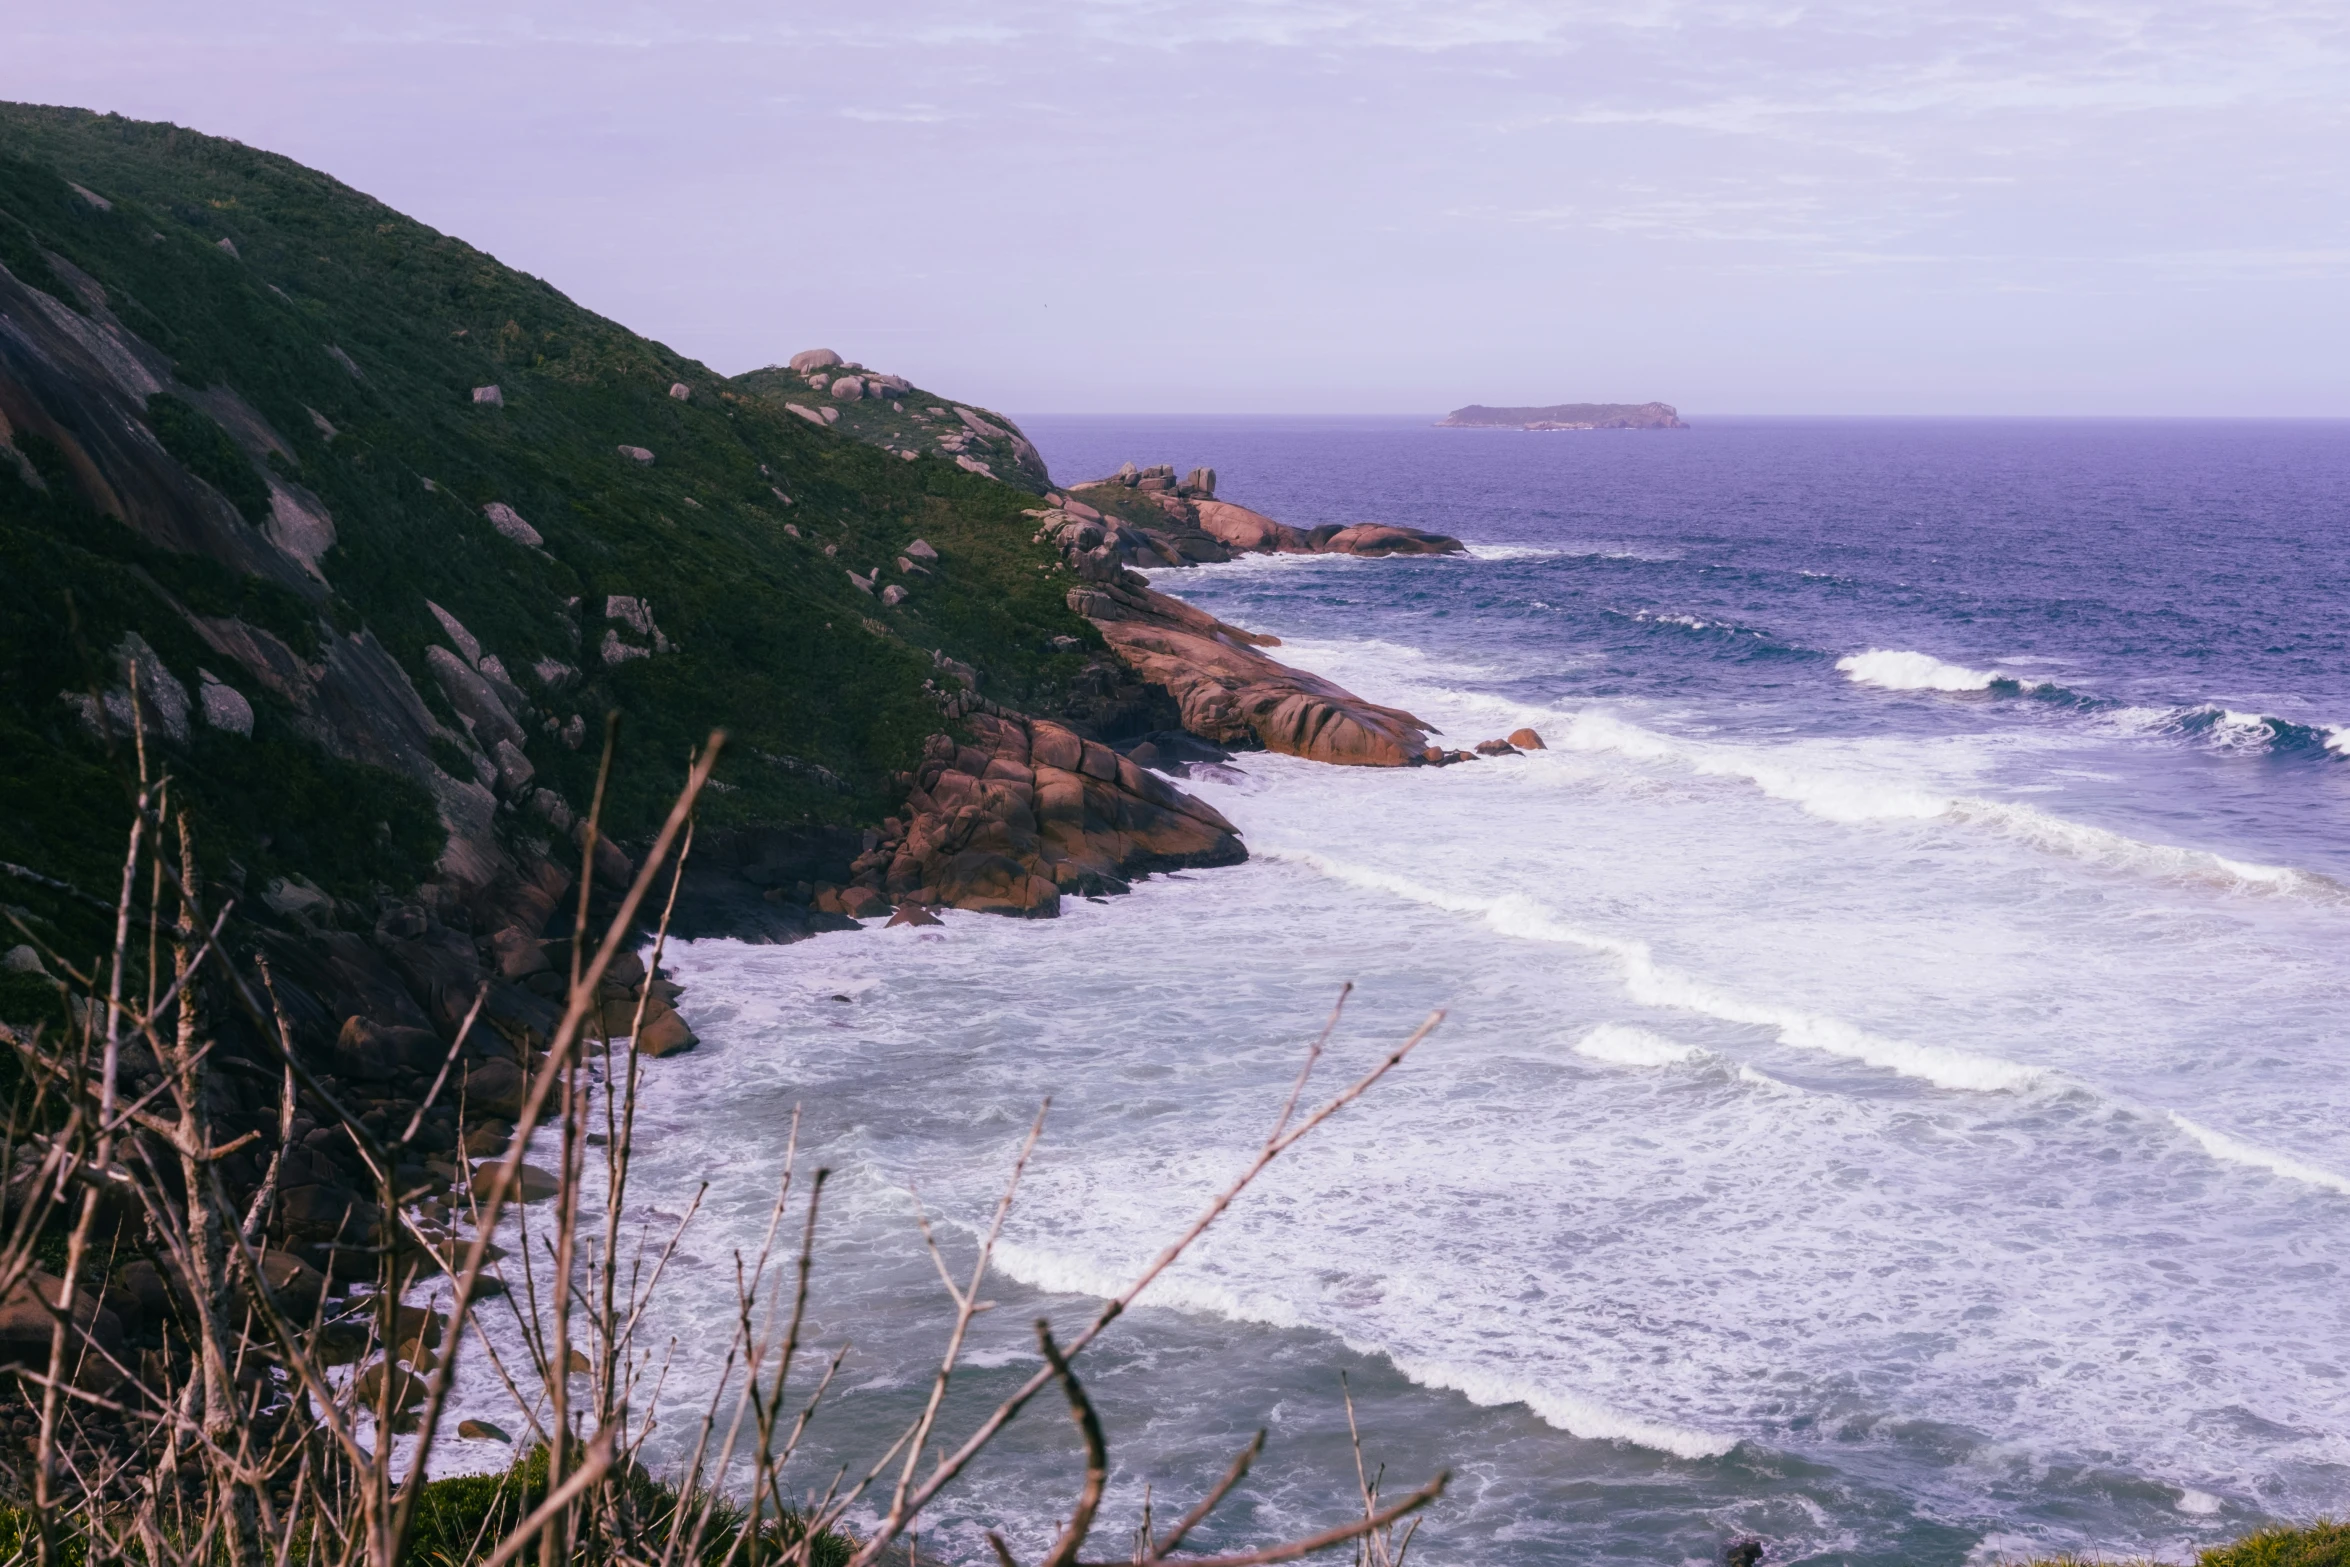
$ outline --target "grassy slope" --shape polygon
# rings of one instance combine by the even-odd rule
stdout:
[[[124,759],[100,753],[56,693],[101,684],[103,653],[135,627],[191,686],[198,661],[242,687],[262,716],[253,746],[205,730],[176,766],[188,796],[213,807],[212,840],[255,870],[301,869],[338,890],[417,881],[436,850],[414,787],[332,762],[294,739],[266,692],[206,655],[134,567],[216,610],[251,598],[246,618],[311,635],[370,627],[447,721],[422,655],[441,635],[425,600],[452,610],[540,704],[528,750],[542,777],[580,805],[589,795],[594,747],[571,752],[537,725],[620,708],[628,747],[614,812],[621,833],[643,831],[681,774],[690,744],[721,723],[736,737],[706,816],[714,822],[870,821],[894,804],[888,775],[911,764],[939,715],[922,691],[933,647],[980,668],[999,700],[1049,706],[1084,656],[1051,651],[1054,635],[1094,639],[1064,605],[1021,511],[1034,497],[931,458],[909,463],[740,393],[705,367],[578,307],[549,286],[291,160],[172,127],[74,111],[0,105],[0,263],[71,303],[47,252],[95,277],[125,324],[169,353],[188,387],[226,383],[263,414],[294,454],[282,469],[324,499],[339,533],[322,566],[334,592],[318,628],[296,596],[143,547],[124,530],[0,472],[0,561],[16,580],[0,638],[0,742],[11,756],[0,804],[0,855],[107,891],[118,854]],[[604,594],[644,596],[680,653],[605,669],[594,657]],[[941,573],[893,611],[852,587],[845,568],[872,571],[919,535],[943,553]],[[490,500],[513,505],[545,538],[544,554],[502,539],[480,514]],[[581,667],[586,684],[551,694],[522,672],[543,656]],[[199,473],[205,430],[157,432]],[[501,385],[504,408],[474,405],[471,387]],[[842,791],[788,761],[811,763],[847,781]],[[653,449],[650,467],[619,456],[621,443]],[[94,209],[66,181],[100,193],[113,210]]]

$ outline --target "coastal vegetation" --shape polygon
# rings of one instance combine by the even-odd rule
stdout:
[[[1078,1431],[1080,1477],[1048,1563],[1073,1564],[1094,1528],[1109,1471],[1107,1442],[1076,1365],[1081,1355],[1280,1155],[1374,1086],[1435,1027],[1435,1018],[1318,1107],[1307,1096],[1326,1028],[1256,1155],[1118,1296],[1066,1340],[1035,1323],[1042,1365],[1012,1396],[976,1411],[948,1396],[1002,1226],[1045,1124],[1041,1111],[1014,1155],[994,1220],[965,1264],[932,1245],[949,1304],[946,1347],[927,1401],[896,1442],[809,1492],[791,1470],[847,1351],[819,1352],[808,1314],[827,1174],[784,1158],[762,1246],[737,1262],[736,1323],[718,1384],[673,1395],[701,1412],[683,1464],[656,1478],[639,1457],[661,1414],[665,1366],[642,1326],[694,1218],[639,1214],[628,1191],[644,1039],[699,803],[727,743],[713,732],[608,919],[593,927],[582,896],[560,1019],[542,1040],[524,1034],[494,1072],[454,1073],[489,999],[481,986],[445,1049],[426,1031],[346,1029],[329,1069],[300,1049],[268,956],[240,958],[229,905],[209,904],[188,812],[175,808],[170,774],[140,771],[109,951],[87,969],[36,936],[14,968],[50,980],[59,1015],[4,1032],[19,1077],[0,1152],[10,1176],[0,1256],[0,1341],[9,1356],[7,1479],[19,1501],[0,1515],[14,1558],[44,1563],[510,1563],[778,1563],[855,1567],[903,1559],[920,1515],[1040,1396],[1058,1393]],[[1213,1556],[1173,1554],[1249,1472],[1262,1432],[1214,1489],[1169,1529],[1143,1516],[1130,1558],[1247,1567],[1354,1543],[1398,1567],[1410,1536],[1394,1528],[1443,1491],[1444,1475],[1392,1502],[1366,1477],[1358,1518],[1305,1538]],[[315,1153],[348,1147],[372,1177],[366,1201],[345,1201],[319,1241]],[[527,1444],[504,1473],[427,1482],[435,1449],[453,1439]],[[475,1385],[504,1388],[520,1430],[452,1417],[459,1365]],[[257,1185],[233,1192],[222,1167],[247,1148],[267,1153]],[[436,1051],[441,1060],[421,1094],[382,1096],[378,1081],[413,1082]],[[592,812],[582,837],[583,887],[592,884],[599,841]],[[654,900],[649,965],[632,951]],[[402,1072],[381,1059],[421,1046]],[[633,967],[634,999],[609,986]]]

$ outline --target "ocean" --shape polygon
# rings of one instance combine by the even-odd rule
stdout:
[[[1035,1366],[1034,1318],[1069,1336],[1249,1158],[1343,983],[1355,987],[1317,1086],[1335,1089],[1440,1008],[1439,1030],[1393,1077],[1290,1154],[1082,1361],[1115,1465],[1095,1556],[1119,1555],[1148,1489],[1162,1521],[1189,1505],[1260,1426],[1267,1456],[1197,1545],[1231,1550],[1340,1521],[1357,1506],[1341,1377],[1390,1494],[1452,1470],[1412,1549],[1429,1564],[1716,1563],[1733,1538],[1760,1538],[1769,1562],[1960,1565],[2068,1548],[2180,1558],[2264,1523],[2350,1507],[2350,424],[1699,419],[1685,432],[1443,431],[1414,420],[1034,418],[1024,425],[1065,483],[1133,462],[1216,467],[1222,495],[1294,524],[1383,520],[1459,535],[1465,557],[1271,558],[1155,575],[1155,585],[1284,642],[1278,656],[1431,721],[1457,746],[1533,726],[1548,749],[1442,769],[1352,770],[1249,754],[1188,781],[1244,831],[1246,866],[1159,878],[1046,923],[968,916],[768,948],[702,941],[671,954],[702,1049],[649,1067],[635,1190],[664,1213],[709,1190],[656,1328],[678,1340],[655,1458],[686,1443],[732,1316],[732,1252],[757,1244],[795,1108],[803,1162],[834,1170],[817,1257],[816,1339],[849,1352],[798,1479],[810,1491],[877,1451],[926,1394],[949,1304],[915,1226],[916,1195],[960,1268],[1038,1105],[1053,1101],[947,1421],[951,1436]],[[948,1560],[984,1560],[987,1525],[1035,1557],[1073,1500],[1081,1463],[1066,1413],[1040,1401],[923,1530]]]

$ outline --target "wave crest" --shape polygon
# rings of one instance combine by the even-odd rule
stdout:
[[[1635,1067],[1656,1067],[1685,1064],[1699,1059],[1707,1053],[1700,1048],[1671,1040],[1650,1031],[1626,1024],[1606,1023],[1592,1028],[1574,1047],[1575,1053],[1585,1058],[1610,1064]]]
[[[2173,1110],[2168,1117],[2175,1126],[2201,1146],[2213,1159],[2268,1171],[2274,1175],[2345,1195],[2350,1195],[2350,1178],[2311,1164],[2283,1153],[2261,1147],[2204,1126]]]
[[[1979,1092],[2017,1091],[2034,1086],[2045,1076],[2041,1069],[1957,1049],[1885,1038],[1838,1019],[1744,997],[1656,962],[1645,942],[1584,932],[1559,921],[1522,893],[1482,899],[1444,892],[1386,872],[1339,862],[1314,851],[1274,847],[1257,850],[1261,858],[1301,865],[1331,878],[1482,920],[1499,934],[1572,946],[1613,958],[1620,964],[1626,993],[1639,1004],[1773,1029],[1784,1044],[1914,1077],[1944,1089]]]
[[[1839,658],[1835,667],[1854,682],[1892,690],[1926,690],[1950,692],[1985,691],[1999,684],[2030,690],[2035,684],[1992,670],[1982,670],[1947,662],[1920,651],[1873,649]]]
[[[1523,1404],[1547,1424],[1577,1437],[1636,1445],[1688,1460],[1722,1456],[1735,1448],[1736,1438],[1629,1415],[1569,1391],[1490,1371],[1400,1354],[1385,1346],[1313,1321],[1290,1302],[1264,1293],[1247,1294],[1179,1268],[1155,1281],[1144,1298],[1152,1305],[1273,1327],[1329,1332],[1356,1353],[1381,1356],[1416,1385],[1460,1394],[1481,1408]],[[1129,1273],[1005,1238],[996,1243],[995,1264],[1001,1272],[1027,1286],[1052,1293],[1114,1298],[1129,1283]]]
[[[1942,821],[1988,829],[2029,847],[2125,873],[2214,884],[2225,888],[2338,901],[2346,890],[2328,877],[2296,869],[2234,859],[2211,851],[2151,843],[2107,829],[2074,822],[2027,805],[1966,796],[1947,795],[1886,779],[1806,769],[1741,748],[1682,741],[1588,709],[1572,717],[1553,745],[1560,749],[1614,753],[1638,760],[1681,764],[1704,776],[1739,778],[1822,819],[1847,825],[1878,821]]]

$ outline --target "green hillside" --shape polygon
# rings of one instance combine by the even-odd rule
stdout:
[[[258,877],[302,873],[347,898],[429,877],[449,819],[495,772],[490,737],[435,679],[426,649],[456,646],[427,601],[457,619],[504,678],[536,777],[496,811],[493,832],[523,848],[554,834],[520,802],[543,787],[584,808],[605,710],[624,714],[624,753],[611,819],[621,836],[643,831],[682,775],[690,747],[715,725],[735,736],[703,815],[712,824],[871,822],[895,805],[924,736],[940,728],[935,652],[977,669],[984,695],[1050,712],[1101,644],[1065,604],[1049,548],[1031,543],[1034,490],[979,475],[932,451],[910,459],[853,437],[881,404],[836,429],[791,413],[771,371],[738,383],[574,304],[555,289],[293,161],[187,130],[68,110],[0,104],[0,471],[0,565],[10,581],[0,636],[0,859],[112,896],[129,749],[99,740],[69,694],[104,695],[135,632],[192,694],[206,670],[253,708],[251,738],[195,721],[170,755],[182,802],[195,804],[211,851]],[[378,644],[421,695],[433,733],[355,701]],[[300,670],[275,683],[220,651],[249,627],[321,675],[313,698]],[[54,912],[74,901],[18,876],[0,899]],[[919,537],[939,553],[928,574],[902,575],[894,562]],[[650,606],[645,628],[605,613],[615,594]]]

